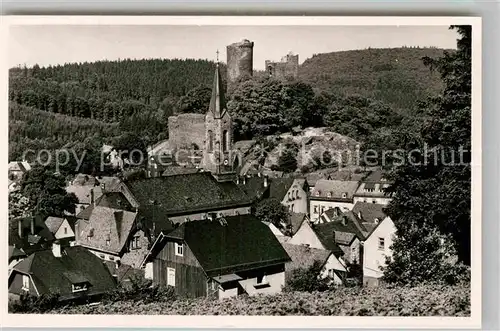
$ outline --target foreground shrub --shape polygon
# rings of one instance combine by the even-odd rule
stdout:
[[[322,266],[319,261],[315,261],[312,266],[306,269],[295,269],[292,273],[290,280],[287,281],[287,286],[285,287],[285,291],[299,291],[304,292],[325,291],[329,289],[329,279],[322,279],[318,277],[318,276],[322,270]]]
[[[8,309],[9,313],[43,313],[55,308],[59,305],[59,295],[55,294],[43,295],[39,297],[32,295],[26,294],[22,294],[18,300],[9,300]]]
[[[113,302],[107,304],[66,307],[51,310],[50,313],[63,314],[136,314],[167,315],[317,315],[352,316],[470,316],[470,288],[468,284],[454,286],[432,285],[425,285],[414,287],[405,286],[401,287],[389,286],[374,288],[357,287],[349,288],[338,288],[333,291],[315,292],[284,292],[276,295],[246,296],[241,296],[219,300],[205,298],[168,300],[147,303],[130,300]]]

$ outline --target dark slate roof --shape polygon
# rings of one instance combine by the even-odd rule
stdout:
[[[64,221],[64,218],[59,217],[49,216],[45,221],[45,223],[48,228],[51,232],[51,233],[55,234],[61,225]]]
[[[238,186],[246,193],[249,198],[255,201],[260,199],[264,197],[268,197],[269,193],[270,187],[264,187],[264,177],[258,177],[240,178]],[[269,180],[270,183],[270,179]]]
[[[79,233],[76,234],[76,240],[79,245],[117,254],[121,252],[125,246],[130,235],[135,223],[137,214],[133,212],[113,209],[112,208],[96,206],[93,211],[89,220],[79,220]]]
[[[267,226],[252,215],[241,215],[225,217],[226,225],[222,225],[218,219],[187,222],[182,224],[165,237],[175,240],[183,240],[189,247],[209,277],[223,274],[239,272],[288,262],[290,258],[272,232]]]
[[[32,237],[31,239],[32,245],[34,240],[38,243],[50,242],[55,239],[53,235],[47,227],[44,222],[42,218],[38,217],[27,217],[23,218],[17,218],[9,220],[9,245],[15,245],[16,247],[24,249],[26,253],[30,252],[37,247],[31,247],[28,237]],[[19,237],[18,227],[19,223],[19,219],[21,222],[23,236]],[[36,236],[31,235],[31,221],[33,220],[35,225],[34,230],[34,235]]]
[[[16,247],[12,245],[9,245],[9,262],[14,259],[22,257],[25,257],[26,255],[23,250]]]
[[[69,299],[83,295],[91,295],[103,293],[112,289],[115,287],[115,282],[107,267],[101,262],[103,261],[83,247],[80,246],[64,247],[61,257],[55,257],[50,249],[45,250],[34,253],[16,265],[13,270],[22,274],[30,274],[36,287],[40,294],[59,292],[62,299]],[[91,284],[89,291],[78,293],[72,293],[72,282],[87,281]]]
[[[347,181],[329,180],[321,179],[317,181],[315,186],[311,195],[311,199],[319,199],[341,201],[348,201],[352,200],[355,193],[360,183],[356,181]],[[342,194],[346,194],[345,198]]]
[[[272,178],[270,181],[270,190],[269,197],[277,199],[281,202],[292,185],[294,181],[294,178]]]
[[[193,174],[141,179],[127,182],[126,184],[133,195],[138,201],[141,209],[146,209],[153,205],[156,212],[171,215],[180,215],[188,213],[247,205],[251,205],[252,201],[235,183],[230,182],[218,183],[209,172],[201,172]]]
[[[290,214],[290,218],[289,218],[292,229],[292,234],[295,234],[298,230],[304,221],[305,220],[306,214],[304,213],[299,213],[291,212]]]
[[[167,166],[169,167],[165,167],[164,171],[162,172],[162,176],[170,176],[187,174],[191,174],[199,172],[199,169],[194,167],[174,166]]]
[[[371,172],[364,178],[363,182],[368,183],[381,183],[386,181],[385,178],[385,176],[382,170],[376,170]]]
[[[81,219],[89,220],[87,219],[89,219],[92,212],[94,208],[94,206],[95,205],[91,204],[76,215],[76,218]]]
[[[99,199],[96,203],[97,206],[105,207],[122,210],[131,211],[135,211],[135,209],[130,203],[124,194],[120,192],[105,192]]]
[[[353,206],[352,212],[359,217],[360,214],[362,222],[367,222],[374,223],[376,219],[382,220],[388,216],[384,211],[386,206],[381,204],[368,203],[362,202],[358,202]]]
[[[337,243],[349,245],[356,236],[361,240],[365,240],[366,230],[361,224],[362,223],[356,216],[352,211],[348,211],[341,213],[339,213],[337,217],[333,214],[335,209],[328,209],[325,213],[331,221],[319,224],[316,226],[323,232],[335,232],[333,237],[337,238]],[[324,219],[324,216],[321,217]]]
[[[332,253],[331,251],[322,249],[311,248],[305,245],[298,245],[286,243],[282,243],[283,248],[284,248],[291,259],[291,262],[287,263],[287,271],[290,272],[296,269],[305,269],[310,268],[316,260],[322,265],[324,265]]]
[[[356,226],[349,222],[348,221],[346,227],[340,222],[325,222],[327,223],[313,224],[312,227],[313,231],[315,232],[318,238],[325,248],[334,252],[335,253],[339,253],[340,247],[337,246],[340,244],[349,245],[356,236],[355,232],[356,234],[361,232],[357,230]]]

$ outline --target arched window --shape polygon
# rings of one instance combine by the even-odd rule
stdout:
[[[229,149],[229,132],[226,130],[223,131],[222,144],[223,152],[227,152]]]
[[[208,151],[211,152],[213,151],[213,133],[210,129],[208,132]]]

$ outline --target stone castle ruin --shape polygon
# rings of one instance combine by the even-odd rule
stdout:
[[[167,151],[172,152],[181,149],[194,149],[202,152],[206,143],[206,136],[207,128],[206,114],[180,114],[168,117],[168,125],[169,139],[166,141],[157,145],[157,147],[151,150],[151,154],[161,154]],[[227,48],[227,71],[228,89],[233,84],[237,83],[240,78],[253,76],[253,49],[254,43],[244,38],[242,41],[228,45]],[[291,53],[282,58],[281,62],[276,62],[266,61],[266,70],[270,76],[280,79],[285,79],[289,77],[297,78],[298,74],[298,56]]]
[[[253,49],[254,43],[246,39],[244,39],[241,41],[227,46],[227,70],[228,84],[232,84],[236,82],[240,77],[251,76],[253,75]]]
[[[299,61],[299,55],[294,55],[291,51],[290,53],[283,57],[280,62],[273,62],[269,60],[265,60],[265,66],[267,74],[271,77],[278,79],[297,79],[298,75]]]

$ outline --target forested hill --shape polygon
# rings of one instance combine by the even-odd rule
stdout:
[[[438,74],[429,70],[422,61],[423,57],[437,58],[443,55],[444,49],[432,48],[401,47],[401,48],[355,50],[318,54],[304,61],[299,70],[300,79],[311,85],[316,91],[326,91],[342,96],[358,94],[363,97],[378,100],[392,106],[396,109],[405,109],[412,108],[417,100],[421,100],[431,95],[437,94],[443,89],[443,84]]]

